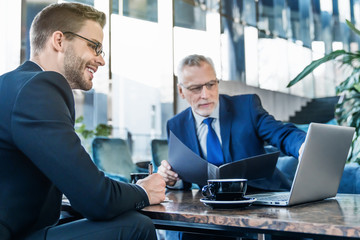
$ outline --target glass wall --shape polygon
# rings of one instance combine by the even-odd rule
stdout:
[[[0,28],[1,32],[0,43],[0,50],[2,54],[0,54],[0,75],[17,67],[21,62],[21,57],[22,35],[23,30],[22,25],[22,7],[21,0],[15,0],[13,1],[0,1]]]
[[[212,58],[214,62],[218,78],[227,81],[238,81],[257,87],[307,97],[320,97],[335,95],[335,86],[343,77],[343,73],[335,68],[334,62],[319,67],[311,76],[288,90],[286,86],[308,63],[335,49],[358,50],[360,41],[358,36],[349,31],[344,20],[348,19],[360,29],[360,0],[123,0],[84,0],[79,2],[90,4],[107,13],[108,23],[105,27],[104,48],[106,52],[106,66],[99,69],[94,80],[94,89],[88,92],[75,91],[77,116],[84,116],[86,125],[91,129],[100,123],[107,123],[113,126],[113,137],[128,138],[132,148],[135,161],[150,160],[150,141],[154,138],[166,138],[166,121],[187,105],[176,97],[176,68],[179,61],[188,54],[203,54]],[[2,53],[0,60],[0,74],[10,70],[29,58],[28,32],[32,19],[40,9],[57,0],[14,0],[12,1],[0,1],[0,26],[3,34],[0,40],[0,49]]]
[[[111,64],[112,68],[112,124],[114,128],[114,136],[122,136],[131,134],[132,138],[134,156],[135,160],[149,160],[150,152],[150,140],[153,138],[158,138],[162,137],[164,123],[162,121],[162,115],[168,112],[172,113],[172,103],[173,99],[172,86],[172,60],[167,53],[171,52],[171,45],[163,42],[162,26],[156,22],[149,21],[118,15],[112,15],[112,60]],[[159,21],[162,21],[162,16],[159,16]]]

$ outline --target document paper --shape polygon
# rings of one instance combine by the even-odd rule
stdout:
[[[221,179],[240,178],[244,178],[249,180],[270,177],[275,169],[279,153],[280,152],[269,153],[247,158],[224,164],[219,167],[208,162],[195,153],[185,145],[170,131],[169,146],[169,153],[168,160],[173,169],[179,176],[182,180],[202,186],[206,185],[208,179]]]

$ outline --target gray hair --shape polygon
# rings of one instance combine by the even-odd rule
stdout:
[[[178,66],[177,72],[177,76],[178,82],[179,83],[183,81],[183,71],[184,67],[189,66],[196,66],[200,67],[202,63],[208,63],[213,69],[215,73],[215,70],[213,62],[210,57],[206,57],[202,55],[192,54],[194,55],[190,55],[181,60]]]

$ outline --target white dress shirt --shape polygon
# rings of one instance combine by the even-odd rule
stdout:
[[[199,115],[192,110],[193,115],[195,120],[196,132],[197,137],[199,141],[202,152],[206,160],[207,158],[207,154],[206,141],[207,137],[208,129],[207,125],[202,121],[207,118],[209,118],[208,117],[204,117]],[[222,144],[220,132],[219,108],[219,103],[217,105],[212,113],[209,117],[214,118],[214,119],[211,124],[215,131],[219,139],[220,143],[221,144]],[[176,182],[174,186],[167,186],[171,189],[179,189],[183,188],[183,182],[184,181],[180,180]]]
[[[211,115],[207,117],[204,117],[199,115],[193,111],[192,110],[195,121],[196,131],[197,137],[199,141],[202,152],[206,160],[207,158],[207,150],[206,146],[208,129],[207,125],[203,122],[203,120],[209,117],[214,118],[214,119],[211,124],[216,133],[218,138],[220,142],[221,145],[222,143],[220,131],[219,109],[219,105],[218,103]]]

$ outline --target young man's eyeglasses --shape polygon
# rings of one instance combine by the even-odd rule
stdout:
[[[204,86],[209,90],[213,90],[214,86],[216,86],[219,82],[219,80],[212,80],[204,84],[199,85],[185,86],[181,83],[180,84],[181,86],[195,94],[200,94]]]
[[[90,46],[95,51],[96,55],[97,56],[101,55],[103,58],[105,55],[105,53],[103,51],[103,47],[101,43],[93,41],[89,39],[75,33],[71,32],[63,32],[63,34],[71,34],[76,36],[91,43]]]

